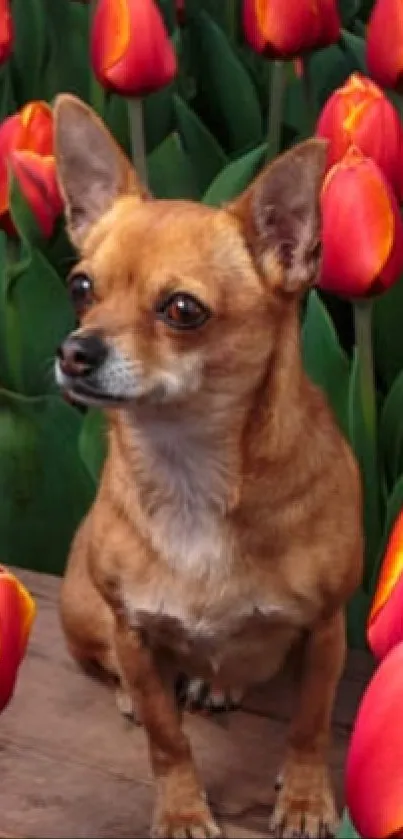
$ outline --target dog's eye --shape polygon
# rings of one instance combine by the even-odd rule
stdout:
[[[76,273],[71,276],[68,281],[68,289],[72,303],[77,313],[80,314],[93,302],[93,286],[92,281],[89,276],[83,273]]]
[[[181,329],[192,329],[197,328],[204,324],[209,317],[210,313],[206,306],[190,294],[178,292],[172,295],[157,306],[157,316],[172,328]]]

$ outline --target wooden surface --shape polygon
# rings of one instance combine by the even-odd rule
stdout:
[[[57,616],[58,579],[17,569],[18,574],[37,599],[38,613],[28,655],[22,667],[15,696],[0,719],[0,818],[1,836],[49,838],[107,837],[112,839],[147,836],[152,799],[152,789],[145,736],[141,728],[129,725],[117,713],[111,691],[82,674],[66,654]],[[246,698],[243,710],[215,718],[186,715],[186,727],[216,815],[229,837],[263,837],[268,835],[268,818],[275,776],[281,764],[286,726],[292,700],[290,688],[280,680]],[[355,653],[350,655],[335,710],[332,764],[338,799],[342,803],[343,765],[349,733],[359,698],[372,670],[368,656]]]

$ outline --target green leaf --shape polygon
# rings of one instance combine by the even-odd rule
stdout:
[[[151,154],[169,136],[174,128],[174,119],[172,98],[175,86],[171,84],[159,90],[154,92],[143,98],[143,108],[146,143],[147,152]]]
[[[2,500],[0,507],[0,555],[5,563],[30,568],[49,573],[61,573],[74,532],[93,499],[94,486],[78,453],[78,437],[81,425],[80,413],[57,397],[27,399],[5,391],[0,391],[0,493]]]
[[[35,99],[43,98],[42,81],[41,75],[43,68],[45,57],[47,26],[42,0],[13,0],[12,8],[15,36],[12,59],[12,73],[18,97],[20,103]]]
[[[7,346],[6,303],[6,291],[8,279],[7,274],[7,241],[6,234],[0,230],[0,388],[12,388],[12,379],[10,373]]]
[[[83,421],[79,441],[79,449],[81,457],[95,483],[98,483],[107,450],[106,425],[106,420],[102,411],[94,408],[87,411]]]
[[[13,176],[11,180],[10,197],[10,212],[15,226],[22,239],[29,244],[39,244],[43,239],[43,235],[40,229],[35,216],[31,208],[27,202],[20,188],[18,180]]]
[[[266,160],[267,150],[267,143],[261,145],[234,161],[228,164],[219,174],[212,183],[203,197],[203,203],[213,206],[218,206],[224,202],[228,201],[240,194],[250,183],[259,172]]]
[[[368,71],[366,61],[366,46],[365,39],[345,30],[342,30],[339,43],[342,49],[352,66],[351,70],[357,70],[366,75]]]
[[[394,483],[397,478],[403,471],[403,371],[401,371],[395,380],[385,400],[380,417],[379,426],[379,434],[380,450],[386,474],[387,480],[389,485]]]
[[[380,481],[377,460],[377,453],[374,449],[374,443],[369,434],[363,413],[361,395],[361,379],[360,360],[357,350],[355,348],[351,372],[349,396],[349,434],[350,442],[360,465],[364,492],[365,557],[364,588],[367,588],[372,575],[381,539],[379,512],[380,506]]]
[[[177,133],[171,133],[166,139],[147,159],[149,184],[152,192],[157,198],[198,198],[200,194],[196,181],[196,177],[189,159],[182,147]]]
[[[56,350],[62,339],[74,328],[75,318],[65,287],[61,279],[39,251],[33,251],[25,269],[10,281],[6,290],[6,304],[13,308],[15,327],[18,331],[18,339],[20,343],[22,390],[26,395],[38,395],[57,391],[54,381],[53,367]]]
[[[46,66],[42,79],[42,97],[50,100],[60,91],[73,93],[88,99],[89,91],[88,29],[89,3],[74,3],[69,0],[41,0],[46,27],[49,48]]]
[[[191,20],[189,28],[194,52],[194,61],[197,71],[198,93],[203,102],[205,111],[209,114],[209,122],[217,125],[219,135],[222,139],[222,146],[232,152],[239,152],[261,142],[263,138],[263,125],[259,102],[255,88],[242,62],[236,55],[222,29],[203,11]]]
[[[337,839],[360,839],[359,835],[355,829],[351,821],[347,808],[344,808],[343,814],[340,826],[337,835]]]
[[[196,114],[179,95],[174,95],[173,100],[174,108],[179,130],[185,150],[189,156],[195,172],[200,190],[204,192],[228,161],[225,154],[215,139]]]
[[[396,377],[403,368],[403,338],[402,321],[403,301],[403,275],[394,286],[373,301],[373,330],[375,365],[384,387],[388,390]]]
[[[338,8],[342,23],[343,27],[348,27],[354,20],[360,8],[361,0],[338,0]]]
[[[116,140],[129,157],[131,154],[130,133],[129,129],[128,106],[127,98],[111,93],[113,94],[106,94],[104,98],[104,102],[103,119]]]
[[[316,291],[312,290],[309,295],[302,333],[302,347],[304,367],[311,380],[323,390],[333,410],[339,425],[344,434],[348,434],[348,409],[350,370],[349,361],[340,344],[334,327],[326,308],[320,299]]]

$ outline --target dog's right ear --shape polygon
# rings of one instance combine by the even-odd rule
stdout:
[[[133,194],[147,198],[147,190],[140,182],[132,166],[106,127],[93,110],[76,97],[68,94],[61,94],[55,100],[54,113],[55,155],[58,180],[65,204],[65,211],[70,239],[76,247],[80,248],[90,228],[112,205],[120,195]]]

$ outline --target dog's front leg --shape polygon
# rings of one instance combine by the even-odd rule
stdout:
[[[336,690],[345,661],[345,633],[344,614],[339,611],[314,629],[308,637],[305,648],[299,706],[292,722],[287,755],[282,774],[282,782],[272,819],[271,829],[276,836],[289,837],[324,837],[333,835],[337,826],[337,815],[328,766],[328,750],[330,735],[331,718]]]
[[[158,661],[139,632],[132,631],[123,618],[119,617],[116,622],[116,650],[126,683],[132,692],[134,701],[139,710],[149,741],[150,755],[157,788],[156,805],[151,833],[152,837],[170,837],[180,839],[187,837],[217,837],[221,835],[208,807],[205,794],[197,776],[188,741],[182,730],[180,714],[176,704],[172,680],[165,673],[164,662]]]

